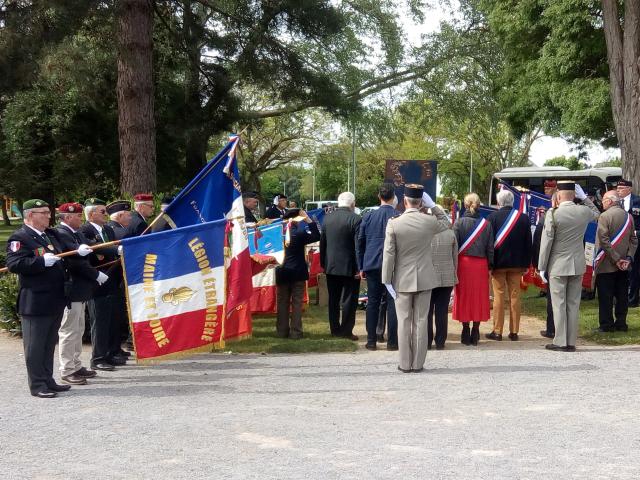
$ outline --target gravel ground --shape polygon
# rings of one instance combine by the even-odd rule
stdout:
[[[640,347],[614,347],[582,346],[577,353],[558,353],[542,350],[543,340],[531,339],[527,349],[508,341],[474,348],[453,344],[446,351],[429,351],[425,373],[404,375],[396,370],[397,353],[383,351],[342,354],[262,356],[258,355],[209,355],[148,367],[128,366],[111,373],[101,373],[89,386],[77,387],[53,400],[36,399],[28,395],[20,341],[0,336],[0,479],[197,479],[204,478],[261,479],[351,479],[374,478],[465,479],[640,479]]]

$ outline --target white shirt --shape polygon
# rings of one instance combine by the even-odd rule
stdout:
[[[630,194],[623,198],[623,202],[624,210],[628,212],[630,209],[631,194]]]
[[[95,227],[103,241],[106,242],[107,240],[103,233],[103,229],[102,226],[99,225],[92,222],[88,222]]]
[[[64,222],[61,221],[60,223],[65,226],[73,232],[71,233],[75,233],[77,231],[75,230],[70,226]]]
[[[41,236],[45,233],[38,230],[32,226],[25,223],[25,225],[32,229],[34,231],[39,235],[37,236]]]

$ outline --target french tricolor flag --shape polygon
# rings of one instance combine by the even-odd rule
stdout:
[[[227,218],[228,222],[226,250],[229,254],[227,269],[227,291],[226,318],[224,328],[224,339],[229,339],[245,337],[251,335],[251,316],[247,306],[252,293],[251,261],[249,250],[248,235],[244,219],[244,211],[241,194],[240,179],[237,163],[237,151],[240,139],[238,135],[232,134],[225,146],[189,183],[166,209],[164,214],[170,225],[178,227]]]
[[[225,289],[224,243],[227,220],[215,221],[122,240],[127,299],[129,307],[131,324],[137,359],[143,361],[147,360],[178,357],[199,351],[211,351],[214,347],[223,345]]]

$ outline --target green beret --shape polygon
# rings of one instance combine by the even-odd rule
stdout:
[[[39,199],[32,199],[25,201],[23,204],[23,210],[27,210],[37,208],[44,207],[48,207],[49,205],[48,203],[43,200]]]
[[[95,206],[102,205],[106,206],[106,202],[105,201],[98,198],[89,198],[84,202],[85,207]]]

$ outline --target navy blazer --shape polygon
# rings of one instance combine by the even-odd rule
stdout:
[[[125,238],[135,237],[139,236],[147,229],[148,225],[146,219],[143,218],[141,214],[136,211],[131,211],[131,222],[127,228]]]
[[[630,204],[630,208],[626,211],[631,214],[634,222],[634,226],[636,231],[640,231],[640,197],[634,194],[631,194]],[[623,202],[620,203],[624,206]]]
[[[66,256],[63,260],[67,265],[71,278],[71,288],[69,294],[69,300],[73,302],[79,302],[86,301],[92,298],[94,292],[98,285],[97,281],[98,273],[97,269],[91,266],[88,256],[84,257],[77,255]],[[67,225],[59,224],[55,230],[62,247],[65,251],[76,250],[81,243],[88,244],[88,241],[80,231],[73,232]]]
[[[358,273],[358,268],[356,251],[358,247],[357,242],[359,229],[362,218],[347,207],[339,207],[332,212],[325,215],[320,242],[320,259],[321,265],[327,275],[347,276],[352,277]]]
[[[380,270],[382,267],[382,259],[386,228],[388,220],[398,215],[398,213],[392,205],[381,205],[378,209],[371,212],[364,217],[361,223],[358,238],[358,253],[357,257],[359,271],[365,271]]]
[[[115,263],[107,267],[107,270],[101,269],[102,265],[115,261],[119,259],[117,246],[111,246],[95,250],[94,254],[89,255],[90,263],[95,267],[102,270],[109,278],[105,283],[96,289],[94,296],[103,296],[113,294],[119,291],[119,287],[123,277],[122,272],[122,268],[120,262]],[[91,223],[87,222],[81,226],[79,230],[87,240],[88,245],[94,245],[98,243],[104,243],[98,231]],[[110,226],[105,224],[102,227],[104,235],[108,241],[112,241],[116,239],[115,233]]]
[[[9,271],[19,275],[19,292],[17,302],[17,310],[20,315],[47,316],[61,314],[66,304],[64,286],[67,274],[64,262],[60,261],[49,267],[45,267],[43,254],[48,252],[53,253],[63,253],[63,248],[52,228],[44,231],[52,242],[49,244],[27,225],[23,225],[10,236],[7,243],[7,256],[6,263]],[[53,250],[49,249],[49,245],[53,246]]]
[[[317,242],[320,238],[320,234],[317,226],[315,222],[309,224],[300,221],[297,225],[293,224],[291,228],[296,230],[290,231],[290,244],[285,249],[285,257],[282,265],[276,269],[276,284],[279,285],[300,281],[308,281],[309,275],[305,252],[305,246],[312,243]]]
[[[521,214],[510,233],[499,248],[494,248],[493,263],[493,269],[518,268],[527,269],[530,265],[531,261],[532,241],[531,228],[529,219],[526,214]],[[505,206],[490,214],[487,219],[491,224],[494,235],[494,241],[507,218],[513,210],[511,206]]]

